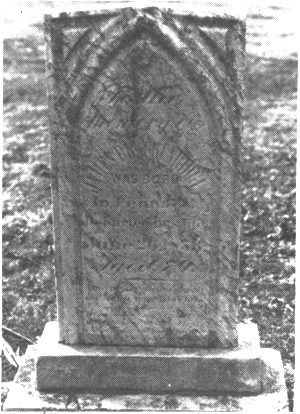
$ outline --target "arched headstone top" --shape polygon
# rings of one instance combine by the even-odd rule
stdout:
[[[118,11],[96,14],[73,13],[69,15],[62,13],[59,18],[46,17],[46,36],[55,48],[55,54],[59,61],[58,66],[64,63],[64,70],[56,73],[63,83],[61,91],[64,95],[67,106],[71,107],[74,113],[74,121],[86,94],[99,74],[120,51],[130,44],[147,35],[169,54],[174,59],[183,66],[188,75],[214,107],[214,111],[219,110],[220,114],[230,119],[234,117],[233,113],[241,107],[242,84],[237,82],[236,76],[242,72],[243,66],[242,58],[244,51],[244,36],[245,28],[244,23],[234,18],[214,17],[186,16],[171,14],[168,11],[153,7],[144,9],[125,8]],[[50,72],[56,66],[55,59],[49,60]]]

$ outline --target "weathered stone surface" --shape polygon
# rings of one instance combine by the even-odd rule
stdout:
[[[208,349],[176,348],[132,347],[65,345],[58,343],[58,324],[53,322],[47,324],[37,350],[36,370],[37,374],[37,389],[42,390],[79,390],[139,393],[139,392],[156,393],[175,392],[180,393],[185,392],[208,392],[259,393],[261,389],[261,367],[259,341],[256,324],[239,324],[239,346],[233,349]]]
[[[186,411],[209,412],[213,411],[238,412],[242,411],[251,412],[288,412],[287,395],[284,379],[283,366],[279,352],[271,349],[261,349],[262,376],[262,384],[263,392],[259,395],[222,395],[198,396],[176,395],[169,393],[158,395],[143,394],[137,395],[114,395],[110,393],[100,394],[69,392],[46,393],[37,391],[35,381],[34,363],[35,355],[34,349],[30,346],[25,363],[20,369],[14,383],[11,387],[4,405],[4,410],[11,411],[41,411],[45,412],[52,411],[72,411],[76,410],[89,411],[119,411],[123,410],[132,411]]]
[[[67,344],[132,345],[178,347],[228,347],[237,345],[237,295],[240,206],[240,153],[244,25],[238,20],[230,18],[182,15],[155,8],[141,9],[126,8],[95,15],[80,14],[46,19],[46,34],[48,41],[48,63],[56,259],[60,340]]]

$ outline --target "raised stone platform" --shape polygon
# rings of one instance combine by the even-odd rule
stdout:
[[[218,394],[197,396],[167,393],[159,395],[143,394],[136,395],[130,394],[114,394],[108,391],[104,393],[58,392],[53,393],[41,392],[36,389],[34,360],[36,355],[35,347],[29,347],[26,360],[19,370],[15,380],[11,387],[4,405],[4,411],[41,411],[45,412],[52,411],[130,411],[187,411],[208,412],[215,411],[238,412],[242,411],[253,412],[288,412],[287,395],[284,379],[283,366],[279,352],[271,349],[260,349],[262,393],[258,395],[230,395]]]
[[[107,391],[121,393],[138,393],[142,392],[153,393],[179,392],[196,393],[202,392],[241,393],[259,393],[261,389],[261,367],[258,331],[255,324],[240,324],[238,328],[239,346],[231,349],[162,348],[140,347],[86,346],[63,345],[58,343],[58,326],[56,322],[50,322],[46,326],[38,347],[36,357],[37,389],[47,391],[69,390],[90,391]]]

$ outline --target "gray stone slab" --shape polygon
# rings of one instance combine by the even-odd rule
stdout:
[[[256,324],[239,324],[240,345],[236,348],[228,349],[163,348],[143,347],[129,347],[65,345],[58,343],[58,324],[50,321],[46,326],[37,350],[36,370],[37,374],[37,386],[39,390],[74,390],[124,392],[145,392],[149,393],[184,392],[192,393],[207,392],[259,393],[261,389],[261,367],[259,343]]]
[[[186,411],[209,412],[213,411],[242,412],[288,412],[287,393],[285,385],[283,367],[280,352],[270,349],[261,349],[262,385],[262,393],[258,395],[217,395],[219,394],[197,396],[167,393],[160,395],[143,394],[135,395],[127,395],[107,393],[99,393],[61,392],[51,393],[41,392],[36,389],[35,376],[35,347],[29,347],[26,360],[18,372],[15,381],[11,386],[6,400],[4,404],[4,411],[41,411],[45,412],[56,411],[119,411],[123,410],[132,411]]]
[[[45,17],[51,140],[56,264],[60,341],[69,344],[225,348],[237,345],[237,328],[238,244],[239,240],[241,184],[240,150],[243,96],[244,22],[229,16],[200,15],[171,11],[171,5],[167,8],[126,8],[93,13],[63,14],[56,18]]]

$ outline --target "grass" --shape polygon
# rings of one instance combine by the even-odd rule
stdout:
[[[240,283],[240,320],[250,319],[259,325],[262,345],[280,350],[283,359],[291,411],[293,406],[294,340],[295,228],[296,125],[297,61],[291,60],[265,59],[248,55],[246,70],[246,94],[243,167],[244,185],[242,216]],[[4,123],[3,185],[3,324],[34,340],[41,333],[46,322],[56,318],[54,275],[54,260],[50,184],[50,163],[44,65],[44,50],[40,40],[36,38],[4,40]],[[15,370],[4,360],[3,381],[12,380]],[[13,347],[17,348],[17,342],[11,338]]]

